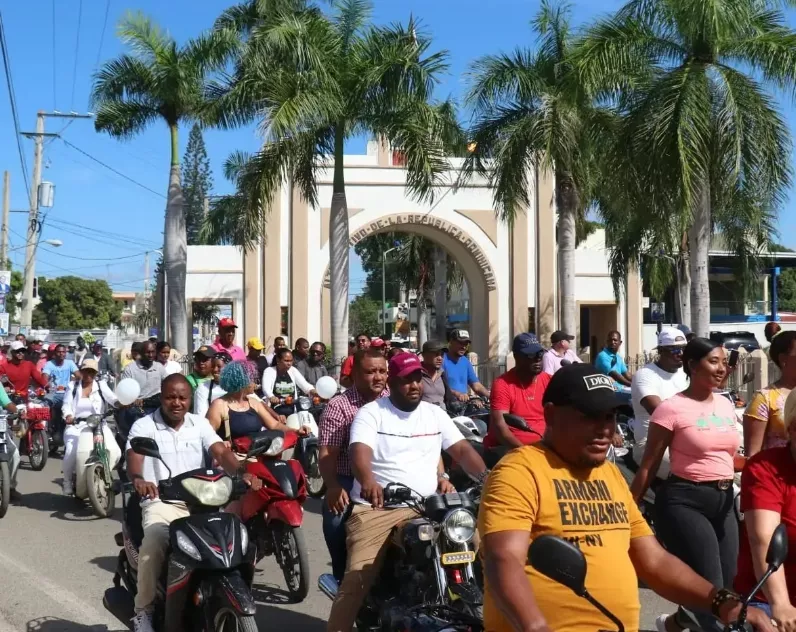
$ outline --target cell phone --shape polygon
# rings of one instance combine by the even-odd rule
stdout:
[[[739,352],[736,348],[730,352],[730,353],[728,361],[728,366],[732,367],[736,367],[739,357]]]

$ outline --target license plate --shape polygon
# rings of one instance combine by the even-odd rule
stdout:
[[[451,565],[471,563],[475,561],[476,557],[476,553],[473,551],[463,551],[461,552],[454,552],[442,554],[441,561],[443,565]]]

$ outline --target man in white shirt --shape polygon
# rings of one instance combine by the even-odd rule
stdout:
[[[172,521],[189,515],[184,503],[163,503],[158,498],[158,482],[169,478],[169,470],[158,460],[132,452],[130,440],[136,437],[147,437],[156,440],[162,458],[173,476],[204,467],[206,450],[231,476],[239,475],[255,490],[261,488],[261,481],[244,472],[237,458],[224,444],[205,418],[190,413],[192,389],[187,379],[183,374],[172,374],[164,379],[161,388],[161,406],[155,412],[136,421],[131,429],[127,445],[127,464],[128,476],[141,500],[142,522],[144,537],[139,551],[138,590],[135,600],[134,632],[153,632],[152,615],[157,586],[169,543],[169,525]]]
[[[634,414],[633,430],[635,441],[632,455],[635,462],[640,465],[644,455],[649,424],[651,415],[661,402],[684,390],[688,384],[688,379],[682,368],[683,364],[682,356],[686,343],[685,335],[678,328],[670,327],[662,329],[658,336],[658,359],[654,362],[646,364],[633,375],[631,386],[631,398]],[[669,475],[669,457],[667,449],[658,471],[658,477],[666,479]]]
[[[439,476],[437,466],[443,448],[474,477],[486,478],[486,468],[480,456],[463,437],[448,415],[437,406],[421,401],[423,383],[421,362],[415,354],[397,354],[389,363],[389,395],[362,406],[351,424],[349,453],[355,478],[350,498],[356,504],[346,524],[348,555],[347,570],[331,610],[327,627],[327,632],[350,632],[359,610],[381,568],[380,552],[395,527],[418,515],[410,508],[384,509],[384,487],[389,483],[399,483],[424,496],[454,491],[448,480]]]

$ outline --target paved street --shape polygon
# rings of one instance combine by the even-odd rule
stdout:
[[[119,529],[120,508],[114,519],[96,520],[87,509],[78,508],[73,499],[60,496],[60,460],[53,459],[42,472],[20,471],[20,489],[24,495],[23,505],[11,505],[6,516],[0,523],[0,632],[114,632],[126,630],[102,605],[103,593],[110,585],[118,551],[112,537]],[[297,632],[321,632],[329,610],[329,601],[314,587],[317,576],[328,569],[328,557],[322,535],[319,502],[310,500],[306,505],[305,526],[313,576],[312,588],[308,599],[297,605],[285,604],[281,573],[271,557],[261,562],[255,582],[260,630],[289,630]],[[654,630],[654,619],[657,614],[668,610],[669,606],[647,591],[642,589],[642,630]],[[23,469],[28,466],[23,457]]]

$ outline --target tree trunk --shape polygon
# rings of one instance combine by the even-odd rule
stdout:
[[[435,282],[435,319],[434,336],[438,342],[446,340],[447,312],[447,255],[446,251],[439,247],[435,247],[435,257],[434,276]]]
[[[418,348],[422,349],[423,344],[428,340],[429,320],[429,311],[427,305],[427,301],[424,293],[418,296],[417,304],[418,322],[418,330],[417,340]]]
[[[329,222],[330,284],[331,330],[334,359],[342,363],[347,354],[348,328],[349,258],[349,223],[344,174],[344,127],[341,122],[335,129],[335,146],[333,192]],[[336,369],[339,373],[339,365]]]
[[[558,247],[560,307],[560,329],[571,335],[577,335],[577,328],[575,294],[575,258],[576,236],[576,216],[578,205],[578,195],[571,178],[570,174],[560,171],[556,171],[556,201],[558,213]]]
[[[678,260],[675,265],[676,275],[675,307],[676,317],[680,324],[684,324],[690,327],[691,323],[691,308],[690,297],[691,287],[690,264],[687,252],[685,252]]]
[[[694,212],[692,224],[688,233],[690,261],[692,322],[691,329],[699,337],[709,337],[710,321],[709,259],[711,228],[710,188],[708,183],[703,183]]]
[[[164,264],[168,289],[167,294],[169,317],[169,326],[168,339],[173,347],[189,355],[193,350],[188,334],[188,320],[186,300],[187,238],[180,175],[180,168],[178,150],[178,125],[171,125],[171,164],[164,233]]]

